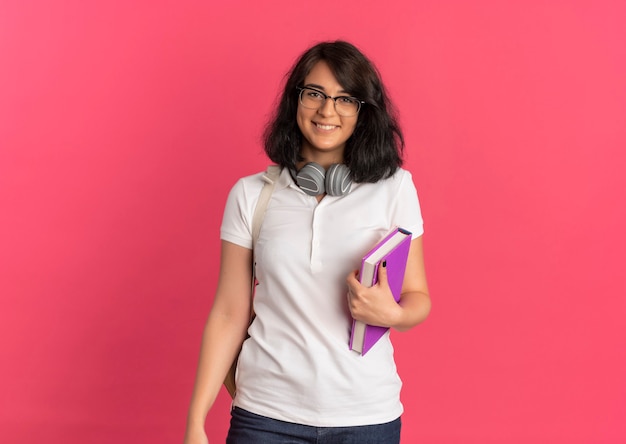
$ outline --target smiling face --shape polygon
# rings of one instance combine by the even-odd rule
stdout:
[[[314,161],[326,167],[332,163],[341,163],[346,142],[355,130],[358,115],[346,118],[336,113],[333,99],[328,99],[317,109],[307,109],[299,102],[297,113],[297,123],[304,137],[301,152],[306,161]],[[326,62],[320,60],[311,70],[304,80],[304,86],[317,89],[332,97],[344,95],[350,95],[338,82]]]

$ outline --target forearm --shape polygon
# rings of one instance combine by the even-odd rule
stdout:
[[[402,294],[400,301],[393,320],[391,324],[391,327],[399,331],[406,331],[421,323],[426,320],[430,312],[431,306],[431,301],[429,296],[426,292],[415,291],[413,292]]]
[[[215,401],[225,377],[245,337],[250,318],[250,312],[251,250],[239,246],[222,240],[220,275],[214,301],[204,331],[194,390],[188,416],[188,429],[198,430],[198,426],[203,428],[207,413]]]
[[[246,335],[247,321],[240,316],[235,319],[229,315],[212,311],[206,323],[203,335],[195,385],[188,414],[188,428],[203,427],[206,417],[218,394],[227,373]]]
[[[424,321],[429,315],[431,308],[431,302],[426,277],[423,254],[423,241],[421,236],[412,241],[407,262],[407,271],[405,275],[400,300],[396,307],[395,316],[391,324],[394,329],[400,331],[405,331],[410,329]]]

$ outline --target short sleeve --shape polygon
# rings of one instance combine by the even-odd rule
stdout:
[[[246,248],[252,249],[251,221],[253,213],[263,182],[260,178],[262,173],[256,175],[243,178],[237,181],[230,191],[225,205],[220,232],[220,238],[224,240]]]
[[[418,194],[410,172],[405,170],[400,170],[396,204],[394,214],[394,224],[406,229],[412,233],[412,238],[414,239],[420,236],[424,233],[422,214]]]

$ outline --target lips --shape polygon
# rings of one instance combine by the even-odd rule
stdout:
[[[327,125],[316,123],[314,121],[314,123],[316,127],[317,128],[324,131],[330,131],[338,127],[335,125]]]

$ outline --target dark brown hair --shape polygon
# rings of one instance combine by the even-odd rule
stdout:
[[[355,131],[345,144],[344,161],[350,170],[354,182],[375,182],[391,176],[402,164],[402,155],[404,147],[404,139],[396,119],[394,109],[387,95],[377,70],[364,54],[353,45],[344,41],[319,43],[304,52],[287,74],[284,89],[274,116],[267,126],[264,135],[264,148],[270,160],[283,167],[294,169],[297,163],[303,160],[300,155],[303,137],[297,124],[296,117],[299,97],[297,87],[302,87],[305,77],[318,62],[325,61],[341,86],[351,95],[365,102],[360,109]]]

